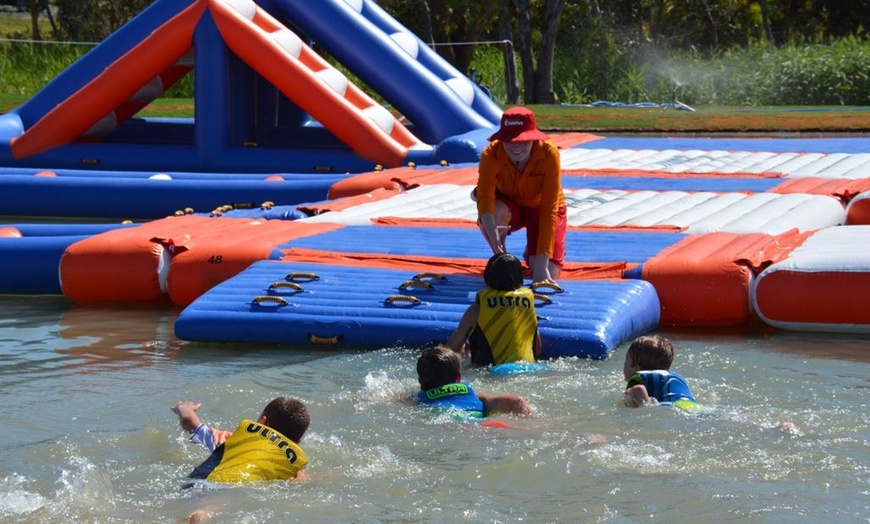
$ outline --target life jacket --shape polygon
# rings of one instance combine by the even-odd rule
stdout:
[[[464,382],[458,382],[444,385],[424,391],[418,392],[418,399],[420,403],[440,408],[463,411],[465,415],[469,417],[480,418],[484,417],[484,404],[477,396],[470,383]]]
[[[479,305],[479,313],[476,327],[473,331],[469,344],[472,352],[472,362],[479,364],[501,364],[511,362],[535,362],[534,349],[538,325],[534,303],[534,293],[528,288],[522,287],[512,291],[503,291],[487,288],[477,292],[476,299]]]
[[[289,480],[295,478],[298,471],[304,467],[308,461],[302,449],[295,443],[270,427],[250,420],[243,420],[229,438],[213,452],[211,456],[191,473],[190,478],[230,483],[269,480]]]
[[[695,410],[700,406],[693,396],[685,379],[677,373],[669,370],[648,370],[635,372],[629,379],[626,388],[627,389],[639,384],[644,386],[650,398],[654,398],[662,405],[673,405],[689,411]]]

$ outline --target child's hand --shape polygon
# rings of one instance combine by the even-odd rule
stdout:
[[[202,404],[189,401],[180,401],[176,403],[176,405],[171,407],[171,410],[178,415],[180,424],[183,429],[190,433],[194,433],[201,423],[196,413],[197,410],[201,408]]]
[[[171,406],[171,410],[180,416],[184,416],[185,413],[195,412],[201,408],[202,403],[195,403],[191,401],[178,401],[175,406]]]

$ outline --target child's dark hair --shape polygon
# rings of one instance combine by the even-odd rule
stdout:
[[[488,288],[504,291],[511,291],[520,288],[523,284],[522,265],[518,258],[508,253],[500,253],[492,256],[488,261],[484,271],[484,281]]]
[[[665,370],[669,369],[673,361],[673,347],[671,342],[667,338],[655,335],[651,336],[642,336],[637,338],[632,342],[627,351],[627,355],[630,360],[642,370]]]
[[[417,360],[417,372],[421,390],[427,390],[455,382],[460,375],[461,363],[459,355],[444,344],[439,344],[432,347],[425,348]]]
[[[298,400],[288,397],[278,397],[270,402],[264,409],[262,413],[267,419],[267,425],[280,433],[294,442],[299,443],[310,425],[310,418],[305,404]]]

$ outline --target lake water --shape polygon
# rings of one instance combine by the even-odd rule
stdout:
[[[486,522],[695,523],[699,522],[830,523],[870,522],[870,337],[764,331],[661,331],[676,343],[675,369],[685,376],[707,411],[699,416],[666,407],[632,409],[621,407],[623,346],[608,361],[557,360],[549,371],[510,377],[494,377],[477,368],[464,373],[481,393],[521,393],[532,402],[537,414],[529,419],[503,418],[512,427],[503,429],[459,425],[437,419],[430,411],[398,401],[416,392],[415,350],[396,348],[362,352],[262,346],[191,344],[174,339],[172,327],[176,312],[167,306],[82,307],[58,297],[1,297],[0,302],[0,417],[5,421],[0,436],[0,522],[178,522],[199,507],[216,513],[209,522]],[[310,459],[310,482],[182,490],[183,479],[208,451],[188,442],[169,407],[182,398],[203,401],[202,420],[232,430],[241,418],[256,418],[268,399],[287,394],[307,402],[313,422],[302,444]],[[795,424],[797,434],[774,428],[785,420]],[[603,444],[588,435],[603,435]]]

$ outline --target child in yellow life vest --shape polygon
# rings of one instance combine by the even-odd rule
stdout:
[[[457,328],[447,342],[447,346],[458,353],[470,350],[472,362],[483,365],[523,362],[533,363],[541,350],[541,341],[535,309],[533,291],[523,286],[522,265],[518,258],[508,253],[498,253],[489,259],[484,271],[484,281],[487,287],[477,293],[474,303],[465,311]]]
[[[212,452],[211,456],[191,473],[190,478],[221,482],[242,482],[266,480],[289,480],[306,478],[302,470],[308,459],[299,444],[310,423],[310,419],[306,407],[301,401],[287,397],[277,397],[266,406],[257,420],[243,420],[233,432],[212,428],[201,422],[196,412],[202,404],[182,400],[170,409],[178,415],[182,428],[191,434],[190,440],[203,445]]]

